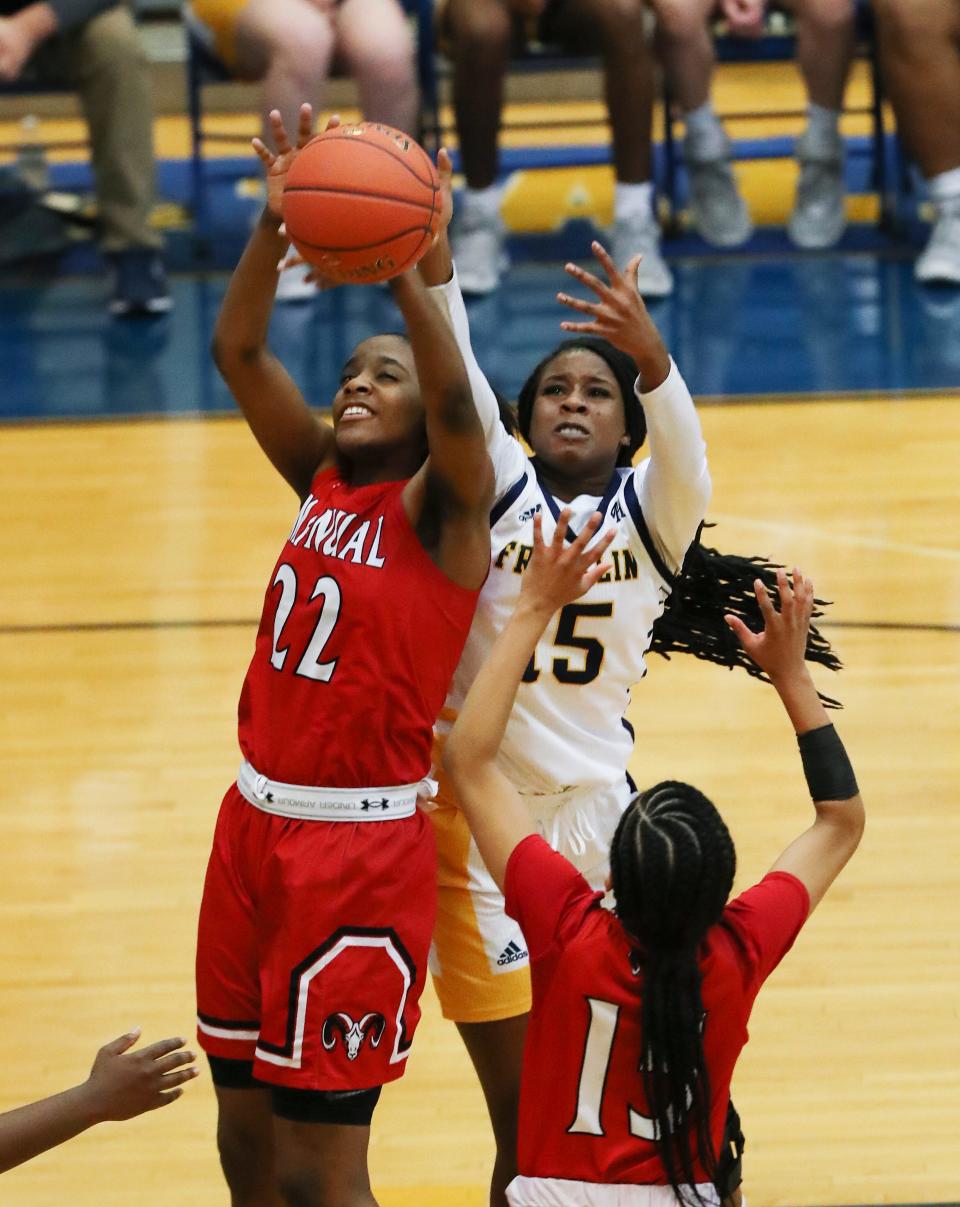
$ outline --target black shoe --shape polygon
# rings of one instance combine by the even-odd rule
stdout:
[[[112,295],[108,307],[111,314],[117,317],[125,317],[164,314],[172,308],[172,299],[169,294],[164,267],[159,253],[149,248],[133,248],[110,255],[114,274]]]

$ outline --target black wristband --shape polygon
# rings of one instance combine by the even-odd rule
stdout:
[[[841,740],[831,723],[798,736],[798,745],[808,787],[813,801],[845,800],[857,795],[859,790],[851,763]]]

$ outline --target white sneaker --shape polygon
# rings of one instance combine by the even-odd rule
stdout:
[[[940,204],[937,208],[937,216],[926,247],[916,261],[914,273],[917,282],[960,285],[960,198]]]
[[[689,211],[692,224],[705,241],[717,247],[727,248],[739,246],[753,234],[753,225],[745,202],[739,191],[731,165],[731,151],[729,141],[725,136],[718,154],[700,154],[695,140],[688,136],[684,144],[684,156],[689,182]]]
[[[798,139],[796,151],[800,166],[800,173],[795,204],[788,225],[788,234],[793,244],[805,249],[821,249],[834,246],[840,239],[846,227],[844,167],[844,144],[838,132],[830,146],[813,146],[805,133]]]
[[[498,214],[464,204],[451,230],[452,250],[461,289],[464,294],[479,295],[489,294],[498,288],[502,273],[509,269],[509,259],[505,247],[505,228]]]
[[[610,253],[617,266],[622,268],[639,252],[643,257],[637,271],[637,281],[640,294],[645,298],[657,298],[669,296],[673,290],[673,279],[672,274],[662,255],[660,225],[651,209],[616,219],[611,233]]]
[[[285,266],[279,274],[275,297],[277,302],[288,303],[307,301],[317,296],[317,286],[306,279],[313,266],[306,263],[289,266],[289,262],[298,255],[292,243],[284,259]]]

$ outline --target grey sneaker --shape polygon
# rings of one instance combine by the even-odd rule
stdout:
[[[935,283],[960,286],[960,199],[943,203],[937,207],[937,216],[926,247],[916,261],[914,273],[916,281],[927,284]]]
[[[684,145],[684,155],[690,186],[689,208],[692,224],[705,241],[717,247],[728,248],[741,245],[752,235],[753,225],[745,202],[739,191],[731,166],[731,153],[729,141],[725,137],[720,154],[708,156],[699,155],[695,141],[688,137]]]
[[[491,215],[483,210],[472,208],[467,204],[461,210],[451,232],[452,250],[461,289],[464,294],[479,295],[489,294],[498,288],[501,276],[509,266],[509,259],[505,247],[505,229],[498,214]]]
[[[794,208],[788,223],[788,234],[793,244],[806,249],[821,249],[834,246],[840,239],[846,227],[844,167],[844,148],[842,139],[838,133],[829,147],[813,147],[805,133],[798,139],[796,150],[800,166],[800,175]]]
[[[662,255],[660,226],[652,210],[616,219],[611,234],[610,253],[617,266],[623,268],[635,254],[641,253],[643,257],[637,271],[637,281],[640,294],[645,298],[656,298],[669,296],[673,290],[673,279],[672,274]]]

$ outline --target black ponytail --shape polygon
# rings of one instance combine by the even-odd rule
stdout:
[[[717,1177],[717,1158],[710,1132],[711,1088],[703,1047],[703,1008],[697,950],[708,929],[718,921],[729,896],[735,872],[735,852],[728,829],[713,804],[698,789],[668,780],[638,795],[621,818],[611,844],[611,875],[617,914],[629,936],[638,942],[642,977],[641,1023],[643,1043],[640,1068],[647,1108],[654,1125],[656,1147],[671,1187],[680,1200],[680,1187],[697,1185],[697,1163],[712,1181]]]

